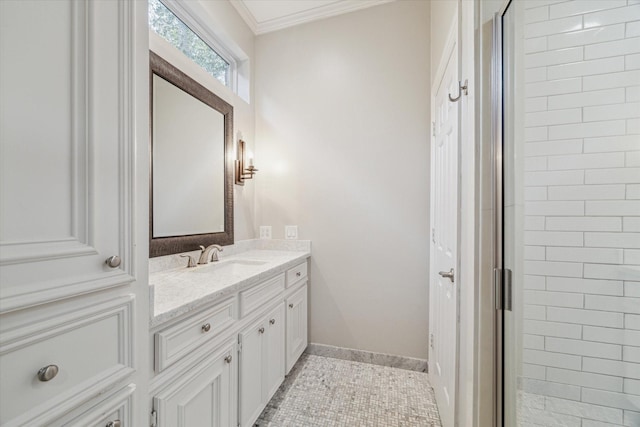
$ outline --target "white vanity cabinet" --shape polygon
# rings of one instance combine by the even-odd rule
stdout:
[[[158,427],[227,427],[236,425],[236,405],[237,363],[235,338],[224,344],[203,360],[190,369],[154,398],[154,406],[156,414]]]
[[[284,308],[281,302],[266,314],[260,317],[239,333],[239,426],[244,427],[252,426],[255,421],[284,379],[285,357],[284,358],[285,339]]]
[[[307,259],[300,260],[300,255],[293,253],[290,258],[270,266],[270,273],[259,272],[245,277],[245,282],[227,283],[225,288],[216,283],[213,274],[202,286],[208,286],[220,293],[219,297],[211,298],[203,292],[206,303],[197,304],[190,300],[183,305],[175,304],[178,315],[169,318],[166,311],[159,315],[169,319],[157,322],[151,331],[150,341],[154,343],[150,359],[155,360],[151,385],[152,427],[169,427],[252,426],[284,380],[285,374],[298,359],[307,346]],[[169,276],[169,286],[175,285],[168,294],[172,296],[179,294],[184,282],[171,282],[176,276]],[[254,257],[274,255],[252,253]],[[201,282],[192,282],[197,290]],[[197,277],[204,277],[202,271]]]

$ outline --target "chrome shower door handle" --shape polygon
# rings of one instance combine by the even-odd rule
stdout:
[[[440,271],[438,274],[444,278],[449,278],[452,283],[454,282],[454,270],[452,267],[449,272],[444,271]]]

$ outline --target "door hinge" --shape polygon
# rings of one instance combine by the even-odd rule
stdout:
[[[435,243],[436,243],[435,228],[432,228],[432,234],[431,232],[432,238],[432,242]]]
[[[432,332],[430,335],[430,341],[429,339],[430,344],[430,348],[434,349],[434,335]]]
[[[435,137],[436,135],[436,126],[435,122],[432,122],[432,136]]]
[[[150,415],[150,423],[151,427],[156,427],[157,425],[157,412],[154,410],[153,409]]]
[[[242,341],[239,335],[238,342],[238,353],[241,353],[242,349]]]
[[[513,298],[512,289],[512,271],[509,269],[504,269],[495,268],[494,271],[495,298],[497,310],[501,310],[512,311],[512,302]]]

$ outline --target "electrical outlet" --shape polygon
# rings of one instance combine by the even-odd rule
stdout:
[[[270,226],[260,226],[260,239],[271,239],[272,237],[272,227]]]
[[[285,239],[297,239],[298,237],[298,227],[295,225],[286,225],[285,228]]]

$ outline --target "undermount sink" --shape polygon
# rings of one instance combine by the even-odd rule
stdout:
[[[189,269],[189,273],[228,273],[232,274],[245,272],[249,269],[266,264],[266,261],[248,260],[237,259],[239,260],[233,260],[213,262],[205,266]]]

